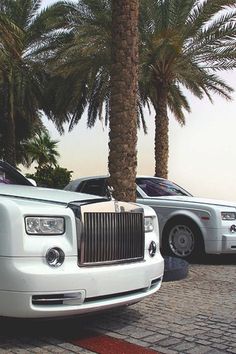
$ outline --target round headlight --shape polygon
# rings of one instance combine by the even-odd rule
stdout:
[[[65,257],[65,255],[63,251],[59,248],[55,247],[48,250],[46,254],[46,260],[48,264],[49,265],[55,267],[61,266],[63,264]]]
[[[151,242],[148,249],[150,257],[154,257],[154,254],[155,256],[157,250],[157,246],[155,241],[151,241]]]

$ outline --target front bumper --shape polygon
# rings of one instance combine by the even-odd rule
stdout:
[[[27,258],[0,258],[0,276],[1,280],[0,289],[0,315],[12,317],[39,318],[47,317],[68,316],[103,310],[118,306],[135,303],[152,294],[160,288],[164,269],[164,262],[159,252],[154,258],[147,261],[127,264],[95,267],[86,267],[80,268],[77,264],[77,257],[70,257],[60,268],[51,268],[45,263],[37,257]]]
[[[236,253],[236,236],[228,235],[223,235],[222,238],[222,253]]]
[[[208,229],[207,232],[207,236],[205,239],[205,249],[206,253],[213,254],[232,254],[236,253],[236,234],[234,233],[229,233],[225,232],[225,229]]]

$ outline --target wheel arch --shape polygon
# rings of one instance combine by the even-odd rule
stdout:
[[[204,249],[205,251],[205,244],[204,240],[205,230],[202,226],[201,220],[193,213],[186,211],[182,211],[180,214],[180,212],[172,214],[171,216],[166,222],[162,230],[162,238],[161,236],[162,241],[161,244],[163,244],[163,238],[165,235],[167,230],[170,225],[178,222],[181,220],[183,223],[183,220],[189,222],[198,230]]]

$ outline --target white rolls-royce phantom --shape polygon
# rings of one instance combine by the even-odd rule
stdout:
[[[185,190],[176,184],[168,180],[160,178],[148,176],[139,176],[136,178],[137,190],[137,203],[150,206],[155,210],[158,216],[160,234],[161,236],[161,247],[163,254],[175,256],[188,259],[204,253],[211,254],[236,254],[236,203],[226,201],[194,197]],[[109,193],[107,183],[108,176],[90,176],[88,177],[82,177],[70,182],[64,189],[68,190],[109,197]]]
[[[159,250],[159,235],[157,217],[152,208],[124,202],[108,201],[103,198],[89,195],[37,187],[33,186],[25,177],[5,162],[0,162],[0,316],[32,318],[75,315],[135,303],[154,293],[160,288],[163,276],[164,262]]]

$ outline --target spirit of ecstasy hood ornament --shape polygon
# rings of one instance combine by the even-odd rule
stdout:
[[[110,200],[114,200],[113,196],[114,188],[113,187],[108,185],[107,188],[108,196]]]
[[[114,188],[113,187],[108,185],[107,187],[108,195],[109,199],[114,201],[115,212],[118,213],[125,212],[125,207],[118,204],[120,203],[116,200],[114,198],[112,194],[114,192]]]

